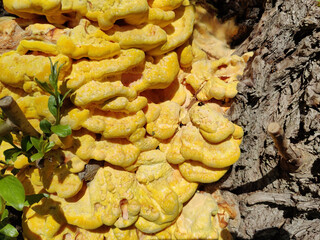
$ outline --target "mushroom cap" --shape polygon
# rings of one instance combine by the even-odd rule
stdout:
[[[91,61],[83,59],[77,62],[73,63],[71,72],[69,76],[68,75],[67,87],[72,89],[76,89],[80,87],[86,83],[93,80],[98,81],[102,81],[111,76],[119,75],[127,70],[136,66],[144,62],[145,58],[145,54],[142,50],[136,49],[130,49],[126,50],[121,50],[119,55],[115,58],[105,59],[98,61]]]
[[[119,43],[111,42],[106,34],[98,28],[93,25],[86,19],[81,19],[79,25],[78,25],[72,29],[65,30],[65,34],[61,35],[57,42],[57,50],[61,53],[70,57],[74,59],[79,59],[85,57],[95,60],[99,60],[103,59],[110,58],[120,53],[121,49]]]
[[[183,43],[187,41],[192,34],[195,17],[195,10],[193,4],[188,6],[181,6],[175,10],[175,20],[169,25],[163,28],[167,34],[167,42],[160,46],[148,51],[148,54],[158,56],[156,55],[161,55],[173,50],[178,47],[182,45]]]
[[[107,31],[110,40],[115,42],[119,44],[122,49],[137,48],[146,51],[156,47],[166,42],[167,40],[167,35],[165,31],[157,25],[151,24],[147,24],[142,26],[136,26],[138,27],[128,25],[124,26],[120,26],[116,25],[111,29]]]
[[[178,127],[180,108],[180,107],[177,103],[169,101],[164,102],[159,104],[161,109],[158,117],[156,118],[153,116],[149,118],[154,118],[156,119],[152,121],[147,123],[146,128],[147,131],[149,135],[154,136],[155,138],[163,140],[172,137],[176,131]]]

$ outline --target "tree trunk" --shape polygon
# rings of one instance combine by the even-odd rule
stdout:
[[[238,86],[239,93],[229,112],[230,119],[244,128],[245,136],[242,145],[242,154],[240,160],[235,164],[227,177],[215,186],[233,193],[239,201],[239,207],[242,221],[231,229],[239,239],[320,239],[320,117],[320,8],[315,0],[280,0],[266,2],[264,12],[259,22],[249,36],[236,50],[236,54],[241,54],[248,51],[253,51],[254,55],[249,62],[242,79]],[[277,122],[283,131],[282,157],[279,153],[272,138],[267,132],[268,127],[271,122]],[[290,170],[290,161],[292,166],[302,163],[301,167],[294,172],[294,168]]]
[[[275,239],[279,240],[298,239],[320,239],[320,96],[320,8],[314,0],[210,0],[215,4],[219,5],[221,15],[225,18],[236,16],[241,27],[239,36],[234,40],[235,44],[243,41],[236,51],[238,55],[248,51],[253,51],[254,55],[249,62],[242,79],[238,86],[239,92],[229,112],[229,116],[231,120],[244,128],[245,136],[241,146],[242,154],[240,159],[226,176],[217,184],[203,187],[209,191],[217,187],[226,190],[226,194],[237,199],[241,216],[229,227],[237,239]],[[282,158],[276,147],[273,139],[267,132],[268,127],[271,122],[277,122],[283,131]],[[304,163],[296,172],[289,172],[285,162]],[[1,8],[0,15],[5,15]],[[253,29],[249,37],[247,33]]]

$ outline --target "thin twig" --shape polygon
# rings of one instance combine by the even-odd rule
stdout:
[[[16,126],[25,134],[29,136],[37,137],[41,136],[40,135],[33,127],[26,118],[24,114],[15,101],[11,96],[7,96],[0,99],[0,106],[5,114],[12,123]]]
[[[295,172],[301,167],[302,163],[301,159],[297,159],[296,156],[292,155],[289,150],[290,146],[290,141],[286,139],[284,133],[283,129],[278,122],[271,122],[268,126],[268,132],[271,136],[275,144],[275,145],[279,152],[282,158],[281,159],[280,165],[285,169],[290,172]]]
[[[2,122],[0,125],[0,136],[4,136],[10,133],[11,132],[16,131],[20,130],[19,129],[16,125],[12,123],[10,119],[6,119],[8,120]]]

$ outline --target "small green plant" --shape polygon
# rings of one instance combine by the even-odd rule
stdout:
[[[55,118],[54,125],[45,119],[40,121],[40,127],[43,132],[43,134],[36,137],[38,133],[31,127],[35,132],[34,136],[22,135],[18,132],[15,132],[17,141],[13,137],[12,132],[4,132],[2,136],[0,136],[0,146],[4,140],[12,146],[12,147],[3,152],[5,159],[0,161],[4,166],[0,172],[0,239],[13,239],[17,237],[19,233],[14,226],[9,223],[9,213],[7,206],[12,207],[20,212],[24,206],[28,206],[41,200],[44,196],[48,197],[48,194],[38,194],[26,196],[23,186],[19,180],[13,175],[5,175],[6,169],[12,165],[20,155],[26,156],[30,162],[40,161],[45,155],[48,152],[52,149],[55,144],[51,141],[49,139],[52,134],[56,134],[60,137],[65,137],[71,134],[72,131],[69,125],[61,125],[61,110],[64,100],[70,92],[70,90],[63,95],[59,92],[58,83],[59,74],[63,64],[58,67],[58,61],[54,65],[49,57],[51,68],[51,73],[49,77],[49,83],[45,82],[40,82],[37,78],[35,80],[41,88],[41,89],[50,94],[48,102],[48,108]],[[0,124],[6,124],[6,115],[3,110],[0,114]],[[13,169],[11,173],[16,174],[19,170]],[[20,116],[18,117],[25,118],[24,116]]]
[[[58,67],[58,61],[52,64],[52,60],[49,58],[51,66],[51,73],[49,77],[49,83],[45,82],[40,82],[37,78],[35,80],[41,88],[44,91],[50,94],[48,102],[48,106],[49,110],[55,118],[55,123],[53,126],[48,120],[42,120],[40,124],[42,131],[46,134],[56,133],[59,137],[65,137],[71,134],[71,129],[69,125],[60,125],[61,117],[61,109],[64,101],[68,94],[70,93],[71,89],[63,95],[59,92],[58,87],[58,80],[61,68],[63,67],[63,64]]]
[[[19,180],[15,177],[11,175],[4,176],[0,176],[0,239],[8,239],[13,238],[18,236],[19,234],[15,227],[9,223],[9,212],[5,205],[10,206],[20,211],[23,209],[25,201],[25,192],[23,187]]]
[[[49,141],[49,137],[54,133],[61,137],[66,137],[72,133],[71,127],[68,125],[60,125],[61,117],[61,109],[64,101],[67,96],[70,92],[70,90],[63,95],[59,92],[58,85],[58,80],[61,68],[63,67],[63,64],[58,67],[58,62],[52,63],[52,60],[49,58],[50,61],[51,71],[49,78],[49,83],[45,82],[40,82],[37,78],[35,80],[41,88],[44,91],[50,94],[48,102],[48,108],[49,110],[55,118],[55,123],[51,124],[48,120],[44,119],[40,121],[40,127],[43,133],[39,138],[31,136],[26,136],[22,137],[21,143],[21,147],[14,144],[12,135],[10,133],[4,136],[0,137],[0,145],[2,141],[6,141],[13,147],[3,152],[5,156],[5,162],[7,165],[10,161],[14,162],[19,155],[25,155],[32,162],[41,160],[44,157],[45,153],[49,152],[54,146],[54,142]]]
[[[7,208],[7,206],[11,207],[19,211],[22,211],[23,207],[32,205],[32,204],[37,202],[41,200],[41,198],[50,196],[47,194],[37,194],[25,196],[25,191],[23,186],[19,180],[15,176],[11,175],[4,175],[0,174],[0,239],[7,240],[16,238],[19,234],[17,230],[14,226],[10,224],[9,219],[9,211]]]

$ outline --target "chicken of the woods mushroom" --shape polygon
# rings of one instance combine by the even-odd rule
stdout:
[[[70,125],[73,134],[65,139],[53,134],[50,139],[55,142],[55,146],[44,158],[43,167],[39,168],[24,157],[19,157],[13,166],[20,170],[18,177],[25,187],[26,194],[49,193],[49,197],[29,207],[24,208],[22,225],[24,238],[29,240],[112,239],[231,239],[227,229],[228,220],[235,217],[235,213],[227,203],[220,204],[215,194],[197,191],[198,184],[217,182],[240,157],[240,145],[243,134],[242,128],[229,121],[225,115],[232,99],[237,93],[237,84],[251,53],[240,56],[232,55],[233,51],[227,43],[237,32],[236,26],[231,22],[223,24],[203,8],[186,0],[163,1],[159,0],[110,1],[18,0],[3,0],[5,9],[18,17],[0,17],[0,97],[12,96],[34,128],[40,131],[39,122],[43,119],[53,122],[54,118],[48,109],[49,95],[41,90],[35,80],[48,81],[51,60],[62,65],[58,85],[62,92],[71,91],[63,111],[61,123]],[[0,148],[0,156],[4,159],[3,152],[10,147],[3,142]],[[93,173],[88,170],[93,161],[98,166]]]

